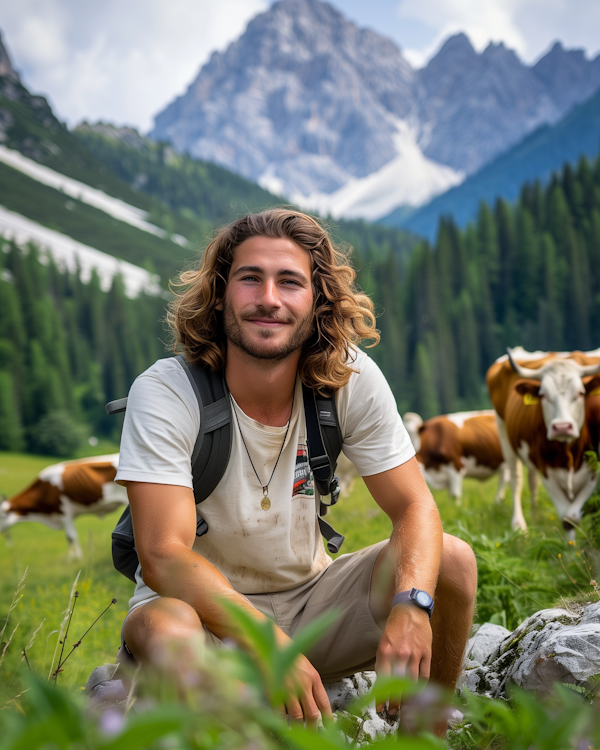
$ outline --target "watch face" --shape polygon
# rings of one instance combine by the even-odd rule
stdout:
[[[430,596],[424,591],[420,591],[416,594],[415,599],[418,604],[423,607],[429,607],[432,601]]]

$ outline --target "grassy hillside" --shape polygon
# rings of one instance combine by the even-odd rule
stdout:
[[[276,196],[251,182],[215,164],[178,154],[167,143],[157,143],[141,136],[131,128],[119,128],[103,123],[92,125],[84,123],[74,129],[73,134],[92,156],[98,160],[110,174],[129,186],[135,186],[136,191],[189,216],[191,211],[196,217],[219,223],[229,220],[237,214],[261,207],[285,202],[284,198]]]
[[[140,266],[152,269],[161,276],[164,284],[182,266],[186,258],[193,254],[192,250],[184,248],[169,240],[150,234],[109,216],[104,212],[53,189],[0,162],[0,204],[45,226],[56,230],[92,247]]]
[[[578,106],[558,123],[552,126],[545,125],[530,134],[519,144],[458,185],[406,217],[404,208],[396,210],[380,221],[385,225],[405,227],[432,240],[437,232],[440,217],[451,215],[458,226],[464,227],[469,221],[474,219],[480,202],[493,203],[498,196],[510,201],[517,200],[523,183],[539,180],[543,183],[548,181],[553,171],[561,169],[565,163],[576,163],[580,156],[595,157],[600,150],[600,90],[590,100]]]

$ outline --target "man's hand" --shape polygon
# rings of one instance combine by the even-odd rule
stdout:
[[[287,685],[290,696],[286,705],[286,709],[291,721],[298,722],[305,721],[307,728],[317,730],[319,712],[324,717],[332,719],[332,712],[328,697],[319,674],[310,662],[305,656],[299,655]]]
[[[379,676],[407,676],[416,681],[417,679],[428,680],[430,675],[432,646],[432,632],[427,612],[410,603],[393,606],[378,646],[375,669]],[[388,714],[396,715],[401,702],[396,699],[389,702]],[[383,704],[377,705],[377,711],[383,711]]]

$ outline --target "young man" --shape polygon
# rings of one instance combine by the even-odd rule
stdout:
[[[139,559],[136,588],[122,632],[126,650],[140,663],[153,663],[165,642],[185,641],[201,631],[211,643],[234,635],[219,602],[224,596],[259,619],[269,617],[275,622],[278,641],[284,645],[296,630],[331,606],[341,614],[333,628],[309,654],[298,659],[295,675],[300,695],[286,706],[290,716],[316,725],[319,712],[332,713],[322,682],[374,667],[379,674],[404,673],[454,687],[471,625],[476,584],[474,554],[464,542],[443,533],[436,506],[420,472],[388,384],[377,367],[356,345],[365,338],[378,341],[371,301],[353,288],[355,274],[319,224],[306,215],[283,208],[244,217],[220,230],[208,247],[199,268],[181,275],[184,291],[173,304],[168,319],[186,359],[224,370],[233,409],[233,441],[229,465],[218,487],[198,508],[210,529],[204,537],[195,537],[197,517],[192,488],[190,460],[199,428],[199,409],[186,374],[176,359],[162,359],[140,376],[131,389],[123,434],[117,481],[127,485]],[[306,456],[306,433],[301,384],[335,393],[344,452],[358,468],[374,500],[393,522],[391,539],[332,561],[325,552],[317,521],[318,495],[314,493]],[[416,601],[407,595],[414,587],[422,592]]]

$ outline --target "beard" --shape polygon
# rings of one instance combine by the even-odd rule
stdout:
[[[300,319],[269,315],[259,309],[245,313],[238,318],[225,299],[223,305],[223,328],[227,341],[234,345],[248,355],[256,359],[276,361],[280,361],[285,359],[302,347],[312,334],[314,329],[314,318],[312,310]],[[240,321],[255,317],[268,318],[272,320],[290,324],[290,331],[286,340],[275,347],[269,346],[269,342],[279,331],[264,328],[259,331],[261,341],[254,340],[244,334]]]

